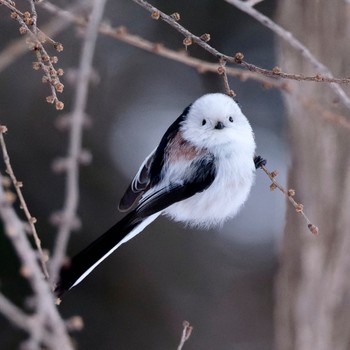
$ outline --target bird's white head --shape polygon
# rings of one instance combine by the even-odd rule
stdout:
[[[195,101],[190,107],[187,116],[183,122],[181,128],[184,139],[192,143],[196,146],[202,148],[206,148],[214,152],[217,147],[221,149],[226,146],[237,148],[246,147],[253,153],[255,149],[255,143],[252,129],[247,119],[236,102],[229,96],[219,93],[213,93],[204,95]]]

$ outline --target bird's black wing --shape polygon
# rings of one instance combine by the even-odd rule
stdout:
[[[121,199],[118,207],[120,211],[129,211],[138,201],[144,192],[159,182],[162,169],[164,165],[164,154],[168,145],[173,139],[178,132],[182,122],[184,121],[189,111],[190,107],[189,105],[168,129],[162,138],[157,148],[145,159],[140,168]]]
[[[123,196],[120,201],[118,208],[122,212],[130,210],[139,199],[145,191],[149,188],[150,182],[150,168],[153,161],[156,150],[155,150],[145,159],[136,175],[129,185]]]
[[[153,213],[161,211],[173,204],[191,197],[195,194],[203,191],[209,187],[215,179],[216,174],[215,157],[209,153],[192,162],[187,172],[187,177],[180,183],[173,183],[168,186],[161,189],[142,198],[136,210],[146,216],[152,215]]]

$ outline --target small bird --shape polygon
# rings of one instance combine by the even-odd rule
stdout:
[[[254,180],[255,170],[267,163],[261,156],[254,156],[256,147],[253,132],[249,122],[234,99],[221,93],[213,93],[202,96],[186,108],[165,133],[158,146],[144,161],[120,201],[119,210],[130,212],[101,236],[70,260],[68,265],[62,267],[55,292],[58,297],[78,284],[97,266],[121,245],[137,235],[147,226],[162,214],[172,219],[194,227],[207,228],[219,225],[236,214],[247,199]]]

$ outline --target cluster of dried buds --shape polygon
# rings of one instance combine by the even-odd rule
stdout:
[[[32,14],[28,11],[23,13],[16,8],[16,4],[12,0],[10,4],[11,10],[11,18],[17,21],[20,25],[19,30],[20,34],[29,36],[26,41],[30,50],[34,52],[37,60],[32,64],[33,70],[42,70],[44,74],[41,82],[50,84],[51,91],[51,95],[46,97],[46,101],[49,103],[54,104],[57,110],[62,110],[64,107],[64,103],[59,100],[56,93],[62,93],[65,86],[61,83],[60,78],[64,73],[62,68],[55,69],[54,65],[58,63],[58,57],[49,55],[44,47],[44,43],[50,43],[57,52],[63,51],[63,44],[54,41],[37,28],[36,23],[36,15]]]

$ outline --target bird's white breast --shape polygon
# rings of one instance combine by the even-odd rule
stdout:
[[[208,189],[180,202],[176,203],[165,209],[164,213],[176,221],[180,221],[193,226],[208,227],[221,224],[226,220],[234,216],[245,202],[249,194],[254,178],[254,173],[255,169],[253,159],[253,152],[236,152],[232,149],[228,149],[226,153],[221,150],[217,157],[216,166],[217,171],[215,179]]]

